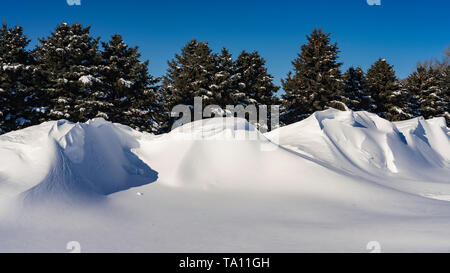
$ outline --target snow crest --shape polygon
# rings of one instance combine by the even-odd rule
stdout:
[[[128,127],[107,122],[102,119],[94,119],[84,124],[65,121],[49,122],[5,135],[0,138],[0,146],[2,166],[0,170],[0,181],[3,186],[9,185],[7,191],[21,194],[25,200],[31,200],[53,198],[71,198],[75,197],[92,198],[108,195],[112,193],[147,184],[157,180],[157,173],[144,163],[133,153],[133,149],[138,148],[138,144],[135,139],[136,133]],[[31,175],[24,176],[22,172],[27,172]]]
[[[434,181],[426,186],[430,188],[440,185],[445,188],[449,184],[450,168],[450,132],[446,125],[444,118],[438,118],[426,120],[421,117],[405,121],[391,123],[374,114],[366,112],[340,111],[332,109],[321,112],[317,112],[308,118],[300,122],[280,128],[265,135],[270,139],[277,135],[279,144],[302,156],[329,168],[335,169],[348,174],[362,177],[394,187],[393,179],[413,181],[403,186],[408,187],[415,181]]]
[[[263,135],[244,120],[217,118],[193,122],[180,127],[167,134],[157,136],[132,130],[128,127],[98,119],[76,124],[65,121],[50,122],[0,136],[0,252],[63,251],[67,240],[79,240],[86,252],[110,251],[151,252],[234,252],[239,251],[260,252],[266,250],[285,252],[343,252],[365,252],[367,243],[374,240],[381,242],[384,251],[448,251],[450,216],[449,130],[442,119],[425,120],[421,118],[392,123],[366,112],[328,110],[316,113],[307,119]],[[65,202],[46,203],[55,199]]]
[[[63,198],[67,196],[98,197],[154,182],[174,187],[217,188],[240,188],[279,191],[306,192],[332,195],[332,190],[342,192],[339,198],[350,195],[345,190],[350,180],[356,183],[372,183],[423,196],[437,196],[450,194],[450,150],[449,131],[443,119],[426,120],[418,118],[402,122],[392,123],[368,112],[340,111],[332,109],[316,113],[302,121],[273,131],[264,135],[244,119],[218,118],[197,121],[177,128],[167,134],[156,136],[135,131],[125,126],[95,119],[83,124],[64,121],[50,122],[0,136],[0,183],[1,195],[10,196],[21,194],[26,200],[45,199],[48,195]]]

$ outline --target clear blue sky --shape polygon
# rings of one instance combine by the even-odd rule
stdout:
[[[327,32],[331,32],[333,41],[337,41],[341,51],[340,61],[344,63],[344,69],[352,65],[359,65],[366,69],[381,56],[394,65],[398,77],[405,78],[414,68],[417,61],[442,56],[442,52],[450,43],[450,0],[381,0],[381,6],[369,6],[365,0],[297,0],[293,1],[281,0],[243,0],[207,1],[191,0],[155,1],[133,0],[81,0],[81,6],[69,6],[65,0],[1,0],[0,11],[1,20],[9,24],[20,24],[35,45],[38,37],[48,36],[58,23],[64,22],[91,25],[93,34],[105,40],[115,33],[122,34],[129,45],[138,45],[144,58],[150,60],[150,72],[155,76],[163,75],[167,67],[167,60],[173,57],[187,41],[194,37],[200,40],[209,42],[213,50],[218,51],[225,45],[235,56],[242,50],[258,50],[267,61],[269,71],[275,78],[278,85],[291,68],[291,62],[314,27],[321,27]]]

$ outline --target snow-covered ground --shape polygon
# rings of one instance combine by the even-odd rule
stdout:
[[[392,123],[366,112],[328,110],[316,113],[307,119],[263,135],[244,120],[219,118],[199,121],[179,127],[168,134],[158,136],[137,132],[125,126],[97,119],[84,124],[74,124],[66,121],[50,122],[0,136],[0,252],[67,252],[67,242],[80,242],[82,252],[350,252],[367,252],[366,245],[372,241],[378,241],[385,252],[450,252],[450,132],[443,119],[424,120],[420,119]]]

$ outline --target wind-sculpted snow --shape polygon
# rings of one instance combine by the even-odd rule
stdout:
[[[156,181],[160,172],[159,183],[169,186],[207,188],[211,187],[268,189],[278,191],[304,191],[328,186],[331,179],[336,185],[350,177],[369,181],[421,195],[449,195],[450,155],[449,131],[443,119],[425,120],[421,118],[395,123],[389,122],[373,114],[365,112],[340,111],[333,109],[316,113],[307,119],[264,135],[243,119],[219,118],[197,121],[175,129],[171,133],[158,136],[137,132],[128,127],[96,119],[83,124],[64,121],[49,122],[20,131],[10,133],[0,137],[0,185],[3,195],[21,194],[26,199],[43,198],[48,195],[64,198],[71,196],[85,197],[106,195]]]
[[[450,134],[443,117],[430,120],[418,118],[407,121],[392,123],[368,112],[339,111],[331,109],[322,112],[318,112],[303,121],[287,126],[271,132],[265,135],[270,139],[276,136],[279,144],[305,157],[328,167],[353,175],[360,176],[378,183],[410,191],[412,187],[418,187],[415,192],[439,191],[439,188],[447,194],[450,174]],[[401,181],[408,180],[408,183],[396,183],[391,180]],[[426,184],[422,184],[417,182],[431,182]]]
[[[131,150],[138,148],[136,133],[127,127],[110,123],[100,119],[96,119],[84,124],[76,124],[65,121],[49,122],[20,131],[5,135],[0,138],[1,164],[1,175],[0,184],[6,192],[19,194],[26,200],[31,200],[52,198],[61,199],[77,197],[84,198],[93,198],[108,195],[115,192],[150,183],[157,180],[157,173],[138,158]]]
[[[450,142],[450,135],[443,119],[425,120],[421,118],[392,123],[366,112],[327,110],[315,114],[303,121],[263,134],[243,119],[219,118],[197,121],[180,127],[167,134],[157,136],[136,131],[125,126],[96,119],[86,123],[50,122],[0,136],[0,251],[50,251],[63,252],[66,241],[79,241],[85,251],[204,252],[235,252],[346,251],[365,252],[368,241],[379,241],[385,251],[447,251],[450,244]],[[33,206],[8,206],[11,204],[33,204]]]

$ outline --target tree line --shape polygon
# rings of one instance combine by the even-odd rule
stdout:
[[[366,73],[359,67],[350,67],[345,73],[341,72],[342,63],[338,62],[339,49],[336,43],[332,43],[329,33],[316,28],[307,38],[307,43],[301,46],[301,51],[292,63],[293,69],[281,83],[285,94],[276,96],[280,87],[274,84],[274,79],[268,72],[265,61],[257,51],[249,52],[243,50],[235,60],[226,48],[215,54],[206,42],[191,40],[169,61],[166,74],[161,77],[153,77],[148,70],[149,61],[141,61],[140,48],[128,46],[119,34],[114,34],[107,43],[90,35],[90,28],[77,24],[62,23],[47,37],[39,39],[38,45],[32,50],[27,49],[30,41],[25,35],[21,26],[9,26],[3,22],[0,32],[0,134],[51,120],[64,119],[76,122],[83,122],[96,117],[102,117],[110,121],[127,125],[137,130],[158,133],[168,132],[174,120],[170,118],[171,108],[178,104],[193,105],[194,97],[202,97],[204,105],[216,105],[224,109],[226,105],[281,105],[281,123],[288,124],[302,120],[314,112],[330,108],[371,111],[393,122],[422,115],[426,118],[444,116],[449,121],[450,78],[449,67],[449,49],[443,61],[420,63],[414,73],[404,80],[398,79],[392,66],[384,59],[379,58]]]

